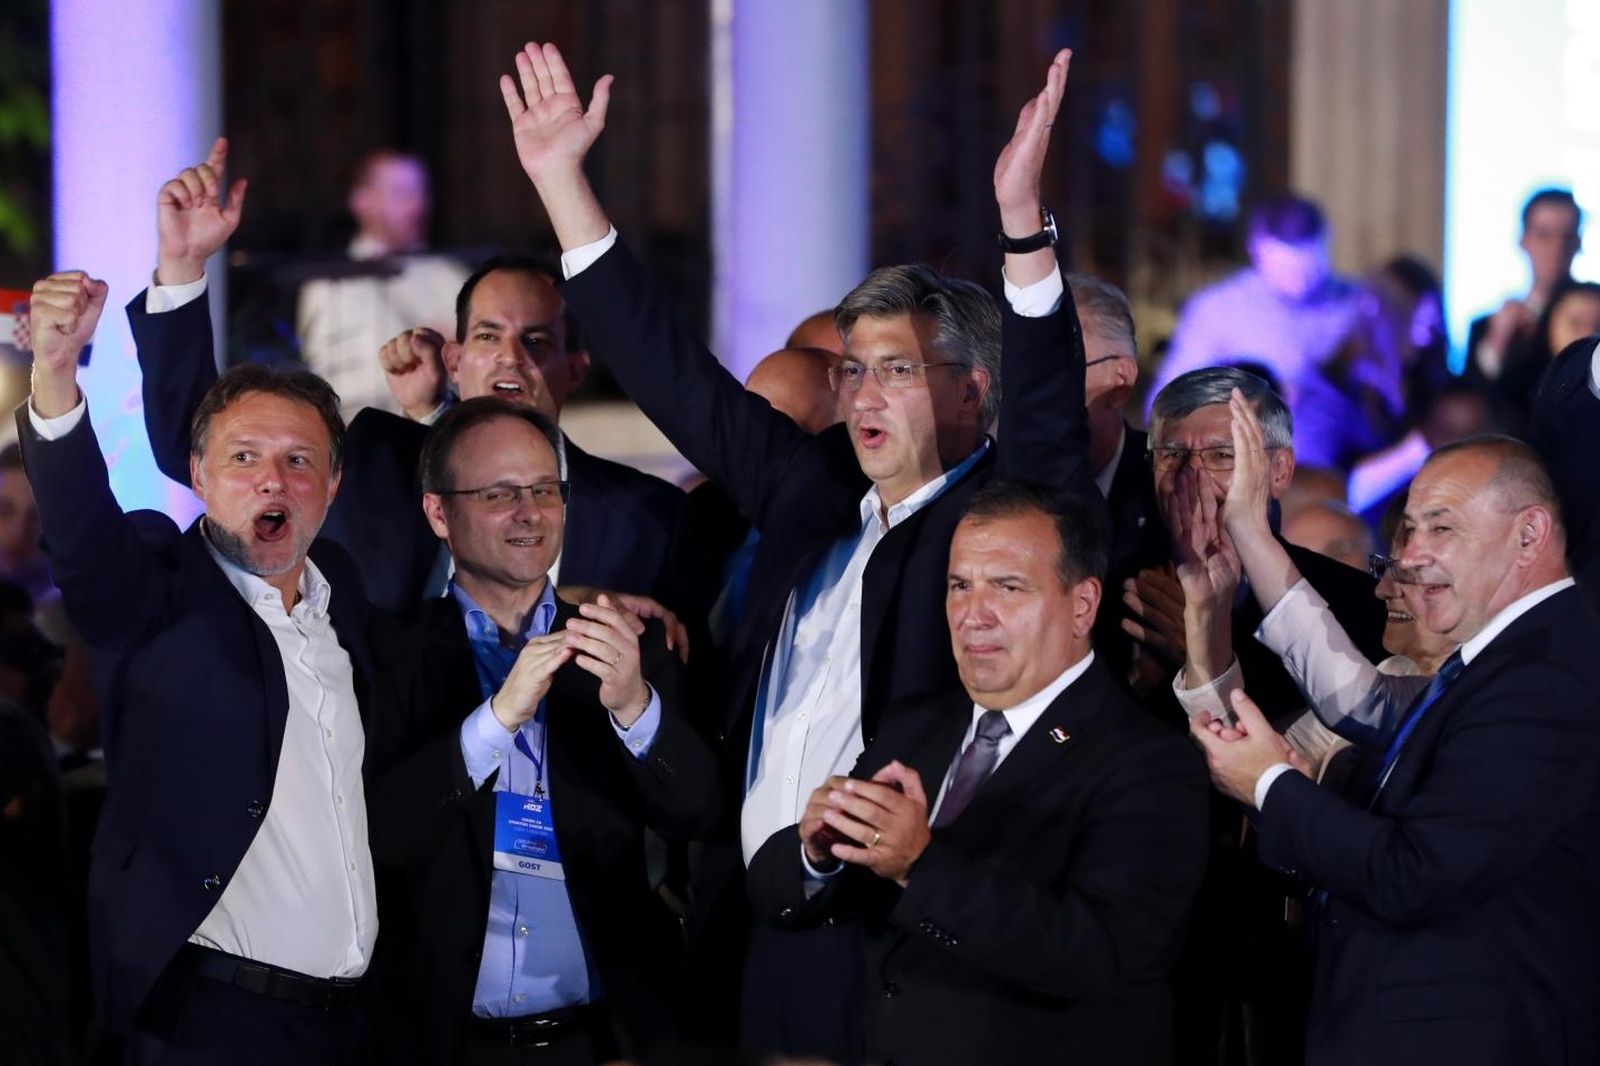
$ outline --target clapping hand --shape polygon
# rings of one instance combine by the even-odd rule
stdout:
[[[1240,689],[1232,693],[1233,721],[1198,716],[1190,720],[1191,735],[1203,749],[1215,787],[1224,794],[1247,805],[1255,806],[1254,790],[1261,774],[1274,765],[1285,762],[1309,778],[1312,773],[1309,763],[1268,723],[1257,705]]]
[[[895,760],[878,771],[869,782],[845,778],[838,787],[829,788],[824,798],[826,806],[820,820],[842,838],[828,848],[834,858],[868,868],[880,877],[905,885],[911,869],[930,842],[929,801],[918,772]]]
[[[623,728],[629,728],[643,713],[650,702],[650,688],[643,678],[638,637],[640,626],[637,618],[614,603],[610,597],[602,593],[594,603],[579,604],[580,618],[569,621],[566,630],[566,647],[576,655],[576,664],[600,680],[600,700]]]

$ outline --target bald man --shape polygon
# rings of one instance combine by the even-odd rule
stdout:
[[[824,349],[815,347],[786,347],[764,357],[745,380],[745,389],[763,397],[777,410],[786,415],[804,430],[814,434],[840,421],[836,393],[829,380],[829,371],[842,357]]]
[[[1282,530],[1284,540],[1360,570],[1368,566],[1368,556],[1376,550],[1373,535],[1369,527],[1347,507],[1333,500],[1318,500],[1305,503],[1287,514],[1283,521]]]
[[[802,348],[817,348],[828,352],[841,359],[844,353],[844,344],[835,321],[835,308],[826,308],[810,315],[797,325],[784,344],[787,349]]]
[[[1417,695],[1408,706],[1338,722],[1338,732],[1374,753],[1362,804],[1314,784],[1248,698],[1235,700],[1240,729],[1195,725],[1219,789],[1255,807],[1261,859],[1318,885],[1315,974],[1307,1048],[1308,1065],[1448,1062],[1455,1066],[1600,1062],[1600,1028],[1594,991],[1600,984],[1600,919],[1593,902],[1600,893],[1600,623],[1587,609],[1567,569],[1565,529],[1550,477],[1532,448],[1511,438],[1481,437],[1437,450],[1414,480],[1406,503],[1400,571],[1414,587],[1418,625],[1460,644],[1433,679],[1416,678]]]

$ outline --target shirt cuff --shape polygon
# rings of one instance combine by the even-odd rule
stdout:
[[[1065,289],[1059,269],[1050,271],[1043,279],[1024,287],[1015,285],[1002,273],[1004,294],[1014,313],[1022,317],[1040,318],[1052,314],[1060,307]]]
[[[420,424],[432,427],[449,407],[448,400],[441,402],[431,411],[417,420]]]
[[[1294,620],[1283,617],[1292,609],[1292,602],[1307,595],[1311,590],[1308,580],[1304,576],[1288,589],[1264,616],[1254,633],[1254,638],[1278,654],[1287,644],[1287,640],[1274,640],[1274,636],[1289,637],[1289,633],[1277,634],[1276,630],[1283,626],[1292,624]]]
[[[561,255],[560,260],[564,278],[569,279],[586,269],[596,261],[615,244],[618,238],[618,232],[613,225],[604,237],[594,242],[579,247]]]
[[[830,880],[838,875],[843,869],[845,864],[840,860],[829,870],[820,870],[813,865],[806,854],[803,842],[800,846],[800,854],[804,875],[804,883],[803,888],[806,898],[810,899]]]
[[[1254,806],[1259,811],[1264,811],[1264,802],[1271,787],[1275,781],[1285,773],[1294,770],[1290,763],[1284,762],[1274,764],[1265,770],[1258,778],[1253,791]]]
[[[1188,718],[1203,714],[1210,718],[1227,718],[1230,714],[1228,701],[1231,690],[1242,687],[1242,675],[1239,662],[1236,657],[1225,672],[1208,682],[1192,688],[1184,687],[1186,676],[1181,668],[1172,681],[1174,694]]]
[[[73,409],[62,415],[46,419],[36,413],[30,396],[28,404],[28,415],[30,423],[35,433],[44,440],[53,441],[65,436],[76,428],[86,414],[86,402],[80,387],[80,400]]]
[[[484,781],[504,765],[506,756],[514,743],[514,734],[506,730],[493,715],[491,701],[486,699],[463,722],[460,735],[460,744],[466,768],[475,788],[481,787]]]
[[[625,728],[618,723],[614,715],[609,716],[613,731],[636,759],[642,759],[647,756],[655,740],[660,727],[662,712],[659,696],[653,687],[648,686],[650,694],[649,701],[646,708],[631,726]]]
[[[159,314],[175,310],[203,296],[207,288],[207,278],[204,274],[194,282],[168,286],[157,283],[152,274],[152,284],[146,289],[145,308],[146,314]]]

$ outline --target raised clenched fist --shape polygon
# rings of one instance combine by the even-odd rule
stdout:
[[[436,330],[424,326],[404,331],[384,344],[378,353],[391,393],[409,418],[419,419],[435,409],[444,397],[445,374],[442,357],[445,338]]]

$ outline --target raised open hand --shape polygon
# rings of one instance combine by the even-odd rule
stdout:
[[[1267,517],[1271,491],[1271,459],[1266,447],[1263,430],[1253,404],[1236,388],[1231,391],[1229,400],[1234,457],[1232,476],[1222,508],[1222,521],[1227,532],[1235,541],[1253,536],[1270,536]]]
[[[185,169],[162,186],[158,194],[158,258],[156,281],[164,286],[195,282],[202,276],[206,260],[227,242],[239,225],[247,184],[243,179],[227,189],[224,176],[229,142],[224,138],[217,138],[205,162]]]
[[[1218,610],[1230,605],[1241,575],[1241,560],[1221,528],[1218,503],[1210,486],[1200,484],[1201,474],[1192,466],[1184,466],[1173,479],[1173,489],[1163,508],[1171,524],[1176,573],[1187,603],[1204,603]]]
[[[554,44],[529,42],[515,58],[518,80],[503,74],[499,82],[511,122],[519,160],[530,179],[538,186],[546,174],[580,167],[586,154],[604,127],[613,77],[605,75],[596,82],[588,109],[584,108],[559,50]]]
[[[1031,227],[1025,232],[1006,232],[1015,237],[1024,237],[1036,231],[1040,205],[1040,180],[1049,143],[1051,130],[1061,103],[1072,52],[1063,48],[1054,58],[1048,69],[1044,89],[1022,106],[1013,136],[1000,153],[994,170],[994,190],[1003,219],[1011,212],[1028,217]]]

